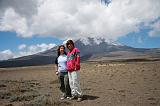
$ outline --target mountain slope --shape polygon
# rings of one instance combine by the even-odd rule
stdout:
[[[89,42],[88,44],[84,44],[82,41],[78,40],[75,42],[75,46],[80,49],[81,53],[81,61],[98,61],[117,60],[128,59],[153,58],[159,58],[160,56],[160,49],[146,49],[134,48],[126,46],[120,45],[111,44],[103,41],[103,40],[98,44],[91,38],[89,38],[88,41]],[[41,65],[50,64],[54,64],[54,61],[57,55],[56,51],[57,47],[55,47],[53,48],[43,52],[32,55],[21,57],[14,59],[7,60],[3,61],[0,62],[0,66],[1,68],[6,67],[17,67],[26,66]]]

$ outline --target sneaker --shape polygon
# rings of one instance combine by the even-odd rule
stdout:
[[[59,99],[64,100],[66,98],[65,93],[63,93],[61,98]]]
[[[72,98],[68,96],[65,98],[69,99]]]
[[[59,98],[62,100],[63,100],[66,98],[64,97]]]
[[[77,102],[81,102],[82,100],[82,98],[80,97],[78,97]]]
[[[68,98],[71,100],[74,100],[75,98],[75,96],[73,96]]]

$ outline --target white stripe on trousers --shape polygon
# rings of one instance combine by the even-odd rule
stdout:
[[[82,92],[80,86],[80,74],[79,69],[78,71],[68,72],[69,82],[71,90],[71,94],[74,96],[82,96]]]

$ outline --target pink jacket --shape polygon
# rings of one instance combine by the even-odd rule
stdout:
[[[68,52],[67,55],[67,68],[69,72],[80,70],[80,50],[79,52],[78,48],[74,48],[73,50]]]

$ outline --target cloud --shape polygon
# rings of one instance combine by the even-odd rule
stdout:
[[[21,50],[25,49],[27,46],[24,44],[22,44],[18,46],[18,49]]]
[[[7,0],[3,0],[2,8],[0,5],[0,10],[5,8],[5,10],[0,18],[2,18],[2,22],[0,24],[0,31],[16,31],[17,35],[23,37],[42,36],[46,36],[50,35],[65,40],[69,38],[75,39],[91,37],[96,38],[103,38],[107,40],[111,39],[115,40],[122,36],[124,36],[132,32],[136,32],[140,30],[142,24],[149,24],[160,17],[160,12],[157,10],[160,10],[160,0],[113,0],[106,6],[101,4],[100,0],[42,0],[27,0],[29,1],[22,0],[20,3],[24,4],[27,3],[26,5],[19,6],[17,1],[13,0],[13,5]],[[6,4],[9,3],[9,6]]]
[[[38,3],[37,0],[26,0],[28,1],[24,0],[0,0],[0,16],[3,15],[4,11],[5,11],[9,8],[13,8],[16,13],[21,15],[22,17],[26,17],[28,18],[34,14],[36,14],[37,10]]]
[[[22,44],[18,46],[18,50],[20,51],[15,52],[17,53],[10,51],[12,50],[8,50],[0,51],[0,60],[5,60],[13,58],[17,58],[20,57],[34,54],[45,51],[52,48],[56,46],[56,44],[51,43],[47,44],[43,43],[42,44],[30,45],[29,46],[25,44]]]
[[[160,20],[156,22],[150,26],[152,30],[149,32],[149,36],[152,37],[156,37],[160,36]]]
[[[3,50],[5,51],[0,51],[0,60],[5,60],[13,58],[14,56],[13,52],[10,50]]]
[[[21,48],[18,50],[21,50],[17,53],[19,54],[15,57],[27,56],[25,55],[30,55],[45,51],[52,48],[56,46],[57,45],[52,43],[48,44],[43,43],[41,44],[32,45],[28,46],[24,44],[21,45],[17,48]]]
[[[20,36],[27,37],[31,37],[32,35],[32,34],[29,30],[27,25],[27,21],[26,18],[22,17],[18,14],[11,8],[10,8],[5,11],[7,12],[5,12],[3,17],[2,20],[0,27],[0,31],[14,31]]]

